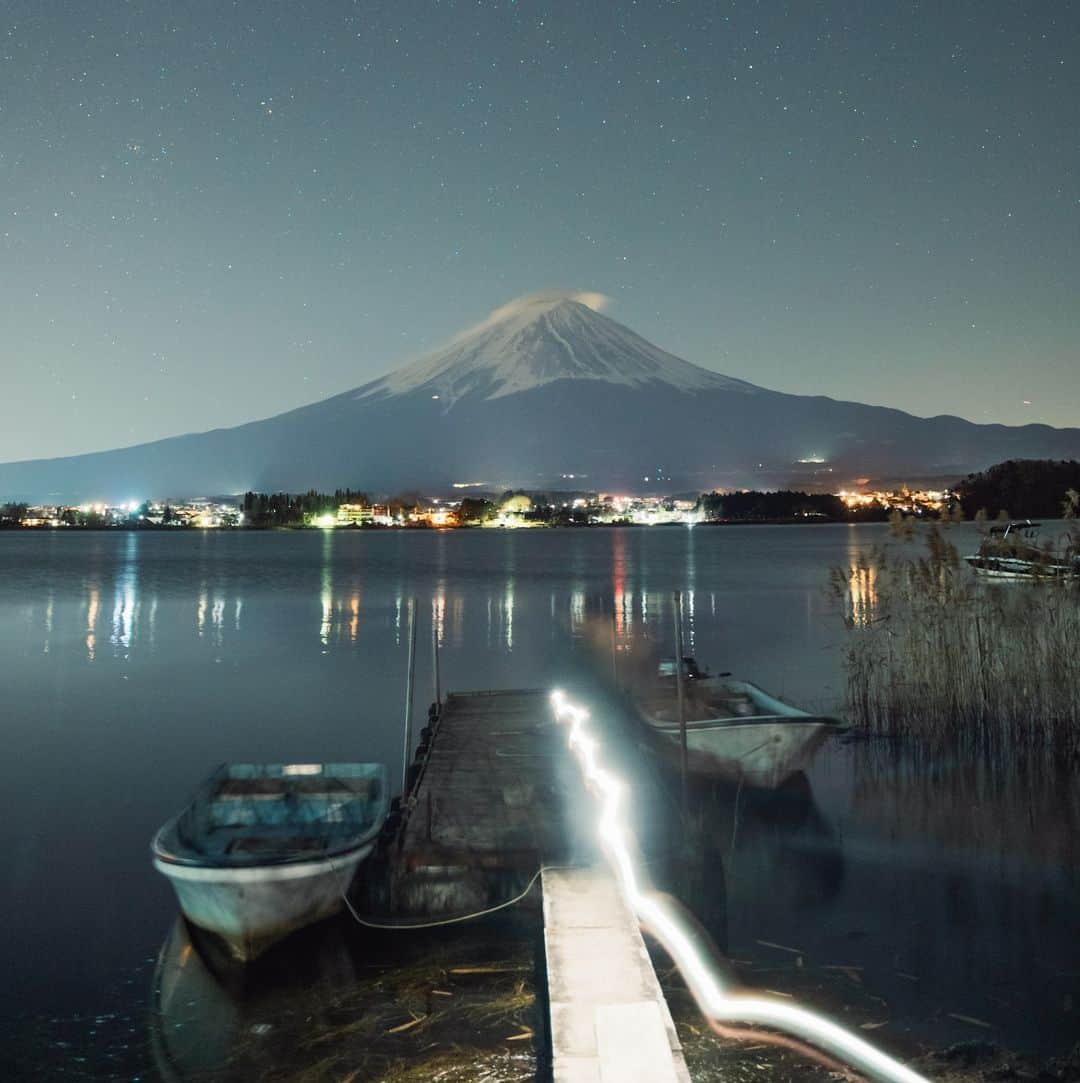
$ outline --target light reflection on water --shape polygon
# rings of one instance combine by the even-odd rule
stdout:
[[[86,606],[86,625],[85,644],[88,660],[92,662],[96,656],[96,631],[100,602],[100,588],[95,582],[88,587],[88,594]]]
[[[878,570],[874,565],[854,564],[849,568],[848,592],[849,616],[854,624],[862,626],[872,623],[877,614],[878,598],[877,588]]]
[[[622,532],[614,532],[610,594],[593,577],[583,578],[584,566],[579,552],[568,591],[549,593],[549,616],[553,620],[552,635],[567,628],[572,639],[582,639],[589,621],[606,613],[613,614],[617,650],[626,650],[642,638],[660,641],[670,632],[672,591],[648,589],[646,578],[629,576]],[[117,562],[108,593],[103,591],[99,579],[88,577],[82,581],[80,605],[85,615],[84,649],[87,662],[99,660],[101,604],[109,606],[108,642],[114,659],[155,653],[163,591],[155,583],[146,598],[139,582],[138,535],[125,535],[122,560]],[[483,606],[484,638],[489,649],[515,650],[515,618],[521,603],[512,550],[508,550],[499,590],[478,592],[473,583],[455,588],[442,571],[434,584],[429,603],[429,619],[434,623],[439,645],[460,649],[466,641],[466,623],[475,619],[471,609],[479,600]],[[353,580],[336,583],[333,535],[324,532],[320,557],[315,635],[325,654],[333,645],[357,644],[361,632],[362,600],[366,593],[375,607],[384,608],[388,601],[375,583],[362,590]],[[220,650],[227,634],[240,635],[249,585],[240,577],[201,577],[193,601],[195,635]],[[699,600],[692,546],[687,551],[686,587],[682,589],[687,651],[696,651]],[[31,618],[47,654],[57,616],[57,591],[49,589],[40,612],[40,623]],[[398,581],[389,603],[392,608],[394,643],[401,646],[408,595],[404,584]],[[709,617],[715,618],[722,605],[715,590],[703,594]],[[176,596],[165,593],[170,608]]]
[[[10,917],[0,935],[11,994],[4,1002],[13,1029],[0,1032],[0,1048],[17,1043],[18,1020],[93,1014],[104,989],[119,985],[161,942],[176,910],[172,896],[145,859],[147,839],[212,765],[224,759],[377,759],[398,767],[407,603],[418,598],[420,645],[436,630],[444,689],[550,685],[595,656],[602,676],[672,649],[672,591],[683,591],[687,649],[717,670],[733,670],[810,709],[834,709],[843,683],[838,650],[845,633],[825,594],[828,569],[849,567],[852,620],[873,619],[877,586],[865,556],[888,535],[875,527],[673,528],[547,532],[403,533],[0,535],[0,681],[5,691],[6,756],[0,759],[0,787],[11,799],[0,833],[10,875],[0,882],[0,904]],[[976,911],[997,938],[1025,943],[1038,899],[1041,932],[1062,970],[1080,965],[1061,942],[1080,861],[1078,813],[1047,786],[1013,773],[993,787],[909,758],[881,763],[861,746],[826,750],[812,772],[813,805],[801,829],[746,815],[737,831],[720,797],[709,808],[718,860],[732,862],[722,909],[738,914],[725,930],[750,954],[755,939],[818,941],[822,955],[867,952],[845,932],[871,927],[882,952],[894,941],[931,974],[938,959],[1010,986],[1014,1004],[1046,987],[1046,1032],[1060,1036],[1065,979],[1038,970],[1022,978],[1017,954],[988,946],[966,898],[998,898],[1001,904]],[[431,652],[419,649],[417,710],[423,710]],[[890,897],[902,898],[909,932],[889,931]],[[720,905],[712,886],[699,899],[702,918]],[[1009,863],[1019,850],[1029,863],[1021,876]],[[76,888],[81,918],[74,922],[67,901]]]
[[[845,615],[855,626],[864,626],[873,622],[877,618],[878,596],[878,566],[873,552],[868,552],[865,545],[860,545],[860,537],[852,527],[843,566],[846,591],[844,602]]]

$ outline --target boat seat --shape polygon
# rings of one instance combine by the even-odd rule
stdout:
[[[306,825],[293,822],[284,822],[277,824],[262,824],[256,823],[215,826],[191,843],[199,852],[210,857],[241,854],[284,854],[322,851],[356,834],[359,824],[345,821],[328,825],[321,822],[319,831],[307,832],[303,830]]]
[[[339,795],[345,797],[367,796],[372,783],[369,779],[350,780],[348,784],[339,779],[320,776],[307,777],[260,777],[224,779],[215,792],[215,799],[236,799],[284,797],[290,794],[301,795]]]
[[[208,828],[214,830],[242,827],[249,828],[256,827],[261,830],[286,828],[293,829],[307,825],[364,825],[370,814],[370,804],[356,800],[355,795],[336,796],[282,794],[272,798],[260,795],[237,798],[215,799],[209,807]]]
[[[291,852],[312,852],[325,850],[330,839],[325,836],[316,835],[304,836],[287,836],[245,835],[233,838],[224,848],[223,852],[231,854],[243,853],[248,854],[257,854]]]

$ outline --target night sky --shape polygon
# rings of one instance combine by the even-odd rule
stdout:
[[[684,359],[766,386],[985,420],[1080,425],[1080,296],[1080,5],[1050,2],[846,3],[261,3],[8,0],[0,10],[0,403],[0,461],[77,452],[255,419],[356,386],[426,352],[515,295],[550,286],[599,290],[614,299],[607,313]]]

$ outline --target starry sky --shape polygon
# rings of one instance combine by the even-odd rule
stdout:
[[[1080,424],[1080,4],[953,0],[947,3],[796,2],[334,2],[7,0],[0,10],[0,461],[72,453],[253,420],[354,387],[419,356],[514,296],[549,286],[598,290],[614,299],[607,313],[682,358],[767,387],[1011,423]]]

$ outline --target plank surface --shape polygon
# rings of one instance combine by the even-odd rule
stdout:
[[[570,870],[546,870],[543,875],[544,917],[554,1083],[576,1083],[587,1080],[602,1083],[688,1083],[690,1078],[671,1016],[636,922],[609,872],[596,867]]]
[[[564,861],[568,839],[567,820],[571,806],[564,782],[569,765],[564,736],[552,716],[546,691],[465,692],[448,696],[419,779],[413,789],[410,812],[399,841],[395,895],[397,910],[410,913],[449,913],[503,899],[538,870],[542,862]]]

